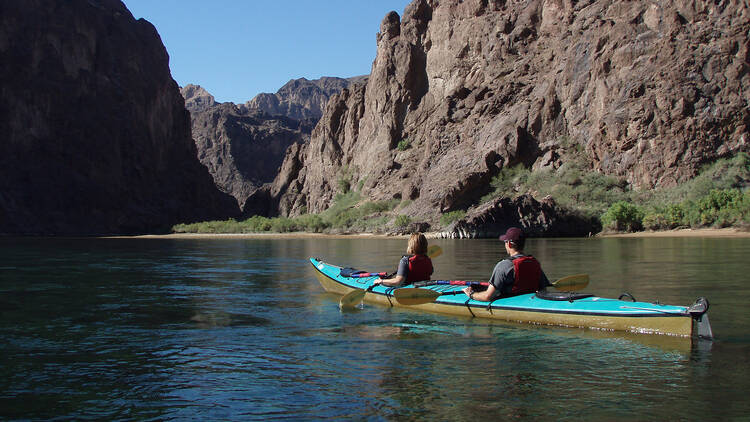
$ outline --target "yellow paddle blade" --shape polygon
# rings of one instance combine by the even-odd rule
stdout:
[[[360,303],[361,303],[365,295],[366,291],[361,289],[357,289],[346,294],[340,299],[339,305],[341,309],[351,309],[355,307]]]
[[[582,289],[588,286],[589,282],[589,274],[578,274],[564,277],[550,284],[556,288],[556,289],[564,291],[577,291]]]
[[[433,290],[420,288],[402,288],[394,291],[394,296],[399,304],[406,305],[416,305],[434,302],[434,301],[442,294]]]
[[[442,250],[439,246],[435,245],[428,247],[427,252],[427,256],[431,258],[434,258],[441,255],[443,251]]]

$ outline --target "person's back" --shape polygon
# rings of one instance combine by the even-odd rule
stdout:
[[[507,230],[505,235],[499,237],[504,243],[509,258],[498,261],[492,272],[487,290],[480,292],[475,292],[469,287],[464,290],[471,298],[482,301],[489,301],[502,297],[506,297],[535,292],[544,289],[550,284],[539,263],[533,256],[522,253],[525,243],[525,237],[521,229],[513,227]]]
[[[408,269],[406,277],[406,282],[411,283],[419,281],[429,280],[433,272],[432,260],[424,254],[417,254],[410,256],[406,256],[408,263]]]
[[[427,251],[427,241],[424,235],[420,233],[415,233],[410,236],[407,248],[407,254],[402,257],[399,263],[396,275],[392,278],[374,281],[374,284],[381,284],[392,287],[398,287],[404,284],[420,281],[430,280],[433,270],[431,259],[426,255]]]

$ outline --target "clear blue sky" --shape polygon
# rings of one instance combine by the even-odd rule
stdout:
[[[170,67],[173,78],[182,86],[191,83],[200,85],[216,97],[216,101],[242,103],[262,92],[273,93],[291,79],[301,78],[316,79],[322,76],[352,77],[369,73],[376,53],[376,35],[383,17],[392,9],[401,15],[409,0],[182,0],[122,0],[135,18],[143,18],[155,25],[170,56]]]

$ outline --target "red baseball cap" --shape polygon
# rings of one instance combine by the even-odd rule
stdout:
[[[505,234],[500,236],[499,239],[503,241],[509,241],[514,242],[524,237],[523,231],[519,228],[515,227],[512,227],[507,230]]]

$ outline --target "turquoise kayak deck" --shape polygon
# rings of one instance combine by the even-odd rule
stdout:
[[[501,320],[515,322],[588,328],[615,331],[626,331],[649,334],[662,334],[671,336],[713,338],[707,312],[709,305],[707,300],[701,297],[688,307],[606,298],[575,292],[540,292],[496,299],[490,303],[469,299],[462,291],[465,286],[458,284],[433,284],[426,286],[416,283],[420,289],[401,290],[416,287],[412,284],[397,288],[378,285],[373,287],[373,281],[377,279],[376,275],[361,277],[352,276],[356,270],[326,263],[311,257],[310,261],[315,269],[315,275],[325,290],[336,294],[345,295],[359,289],[364,294],[353,296],[354,300],[444,314]],[[343,296],[347,300],[339,303],[343,306],[352,306],[351,297]],[[421,290],[426,289],[440,293],[436,295]],[[395,296],[400,289],[399,299]]]
[[[491,302],[484,302],[470,299],[461,291],[466,287],[462,285],[443,285],[425,286],[420,288],[433,290],[442,293],[434,302],[446,306],[475,307],[493,310],[519,310],[529,312],[535,312],[588,315],[595,316],[619,316],[636,317],[669,316],[690,317],[687,306],[679,306],[659,304],[647,302],[636,302],[593,296],[572,301],[566,300],[548,300],[540,298],[533,294],[525,294],[517,296],[497,299]],[[312,257],[310,262],[320,272],[345,287],[357,289],[369,289],[377,276],[357,278],[340,276],[342,267],[325,263]],[[371,293],[385,297],[393,297],[394,288],[379,285],[371,289]],[[410,284],[401,288],[415,287]]]

